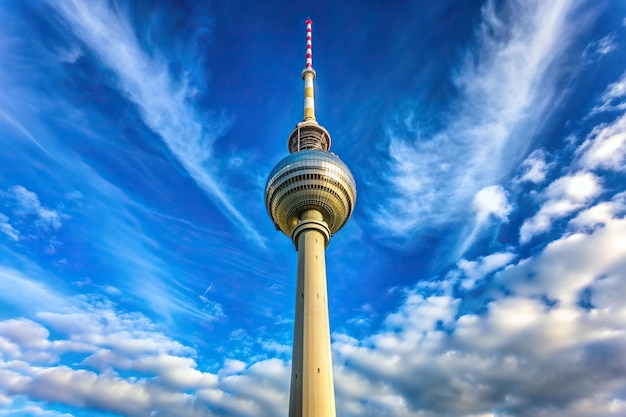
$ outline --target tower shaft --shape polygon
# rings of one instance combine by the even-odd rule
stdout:
[[[289,417],[336,417],[335,406],[331,348],[325,260],[325,250],[330,238],[330,232],[320,212],[316,210],[306,210],[300,217],[300,222],[294,231],[292,237],[298,251],[298,266],[296,292],[296,306],[293,349]]]

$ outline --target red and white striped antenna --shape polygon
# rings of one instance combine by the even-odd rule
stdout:
[[[306,26],[306,66],[302,73],[302,77],[304,81],[304,121],[308,120],[315,121],[314,100],[314,95],[313,82],[316,76],[316,73],[312,66],[312,20],[310,19],[305,20]]]
[[[312,20],[308,19],[307,19],[305,23],[306,23],[306,27],[307,35],[306,39],[307,43],[306,56],[306,68],[312,68]]]

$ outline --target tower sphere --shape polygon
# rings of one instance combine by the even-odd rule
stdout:
[[[313,209],[319,211],[333,234],[343,227],[352,214],[356,198],[356,187],[354,179],[346,164],[334,154],[326,151],[308,149],[296,152],[288,156],[279,162],[269,175],[265,190],[265,200],[266,208],[276,227],[290,237],[297,225],[301,214],[307,210]]]

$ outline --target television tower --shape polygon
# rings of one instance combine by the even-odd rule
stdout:
[[[336,417],[335,406],[325,261],[325,249],[329,244],[331,236],[344,226],[353,212],[356,196],[356,185],[350,170],[334,153],[330,153],[331,138],[327,130],[318,124],[315,117],[313,83],[317,75],[312,65],[312,20],[306,20],[307,36],[306,65],[302,73],[304,84],[304,119],[295,126],[288,139],[289,155],[278,163],[269,175],[265,190],[265,200],[266,208],[276,227],[292,239],[298,254],[297,281],[289,413],[289,417]]]

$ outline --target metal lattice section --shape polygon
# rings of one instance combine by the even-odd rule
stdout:
[[[290,236],[297,224],[301,214],[306,210],[313,209],[320,211],[331,232],[335,233],[346,223],[353,211],[356,198],[356,186],[351,173],[347,166],[334,154],[317,150],[305,150],[290,155],[279,162],[269,176],[266,187],[265,196],[266,209],[273,220],[277,228]]]

